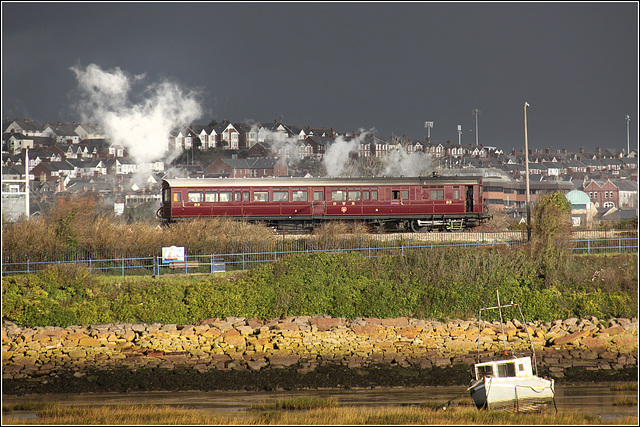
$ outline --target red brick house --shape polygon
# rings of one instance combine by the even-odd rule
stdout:
[[[583,186],[583,191],[589,195],[591,201],[597,208],[608,207],[619,207],[619,188],[608,179],[605,181],[592,180]]]

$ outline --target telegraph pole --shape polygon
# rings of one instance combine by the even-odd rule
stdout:
[[[481,114],[481,111],[477,109],[473,109],[475,110],[472,110],[472,113],[475,117],[475,135],[476,141],[475,140],[476,147],[478,144],[478,115]]]
[[[526,203],[527,225],[527,238],[529,242],[531,239],[531,232],[530,209],[530,194],[529,173],[529,169],[528,162],[529,164],[528,147],[527,122],[527,107],[530,105],[525,101],[524,108],[524,131],[525,153],[525,170],[526,192]]]

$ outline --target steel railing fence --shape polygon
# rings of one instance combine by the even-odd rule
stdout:
[[[50,265],[61,264],[72,264],[84,266],[92,272],[111,275],[157,275],[173,273],[213,273],[229,270],[247,270],[259,265],[279,260],[286,256],[303,253],[336,252],[359,252],[370,258],[388,255],[404,256],[407,251],[431,251],[437,248],[490,246],[497,245],[517,245],[526,241],[526,236],[519,232],[508,236],[487,233],[483,236],[463,239],[456,242],[444,239],[417,240],[413,238],[408,239],[395,237],[376,239],[357,237],[339,240],[339,244],[331,248],[306,239],[284,240],[275,243],[266,251],[263,244],[259,251],[245,250],[240,252],[219,254],[197,254],[185,255],[184,261],[179,262],[163,263],[161,256],[134,257],[94,258],[87,256],[83,259],[79,250],[64,259],[40,261],[2,262],[2,275],[32,273],[40,271]],[[638,253],[638,232],[609,233],[610,237],[601,237],[607,234],[594,234],[597,238],[588,238],[588,232],[582,232],[571,239],[573,252],[579,254],[616,253]]]

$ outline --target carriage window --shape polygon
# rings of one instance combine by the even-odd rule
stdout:
[[[234,192],[234,200],[237,201],[241,201],[241,194],[240,192],[236,192],[235,194]]]
[[[526,370],[524,368],[524,364],[520,363],[518,365],[518,371],[522,371]]]
[[[273,200],[276,201],[288,201],[288,192],[284,191],[274,191],[273,194]]]
[[[392,198],[393,200],[397,200],[400,199],[400,190],[392,190]]]
[[[321,191],[315,191],[314,194],[314,200],[317,201],[322,201],[323,199],[323,192]]]
[[[453,191],[453,198],[455,199],[459,199],[459,189],[457,188],[456,187]]]
[[[170,190],[168,189],[164,189],[163,192],[163,202],[170,201]]]
[[[293,191],[292,196],[292,200],[295,201],[307,201],[308,199],[308,195],[307,191]]]
[[[377,190],[373,190],[375,191],[371,191],[371,200],[377,200],[378,198],[378,194]]]
[[[259,191],[261,192],[255,191],[254,194],[254,201],[268,202],[269,200],[269,195],[267,191]]]
[[[188,195],[188,201],[191,202],[202,202],[203,200],[203,193],[199,192],[189,192]]]
[[[173,201],[176,202],[180,202],[181,200],[181,193],[177,192],[174,192],[173,195]]]
[[[353,201],[357,201],[361,200],[361,191],[349,191],[348,196],[348,200]]]
[[[335,201],[346,201],[346,191],[339,190],[337,191],[332,191],[332,200]]]
[[[369,197],[370,195],[368,191],[363,191],[362,197],[363,195],[363,200],[369,200]]]
[[[205,201],[208,202],[217,202],[218,200],[218,193],[205,193]]]
[[[243,201],[249,201],[250,199],[250,193],[248,192],[244,192],[242,193],[243,195]]]
[[[408,200],[409,198],[409,191],[407,190],[403,190],[402,193],[402,199],[404,200]]]
[[[231,202],[232,200],[232,193],[230,192],[220,192],[219,201],[222,202]]]
[[[444,190],[442,189],[433,189],[431,190],[430,191],[430,196],[431,200],[444,200]]]
[[[512,363],[508,363],[498,364],[498,377],[510,377],[515,376],[515,363],[511,362]]]
[[[478,366],[477,368],[478,374],[478,378],[486,377],[490,377],[493,376],[493,366],[489,365],[485,365],[487,366]]]

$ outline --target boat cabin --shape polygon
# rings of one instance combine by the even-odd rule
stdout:
[[[477,380],[487,377],[526,377],[533,376],[532,366],[530,357],[523,357],[511,359],[486,362],[475,364],[475,375]]]

